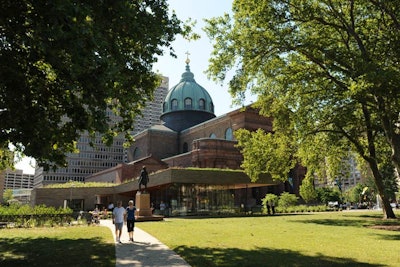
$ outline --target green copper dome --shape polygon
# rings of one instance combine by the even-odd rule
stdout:
[[[189,62],[187,59],[186,71],[182,74],[180,82],[178,84],[171,88],[163,103],[163,114],[171,112],[189,110],[195,110],[214,114],[214,105],[210,95],[207,91],[194,80],[194,74],[190,71]]]
[[[178,84],[171,88],[166,97],[163,104],[163,112],[160,118],[164,123],[165,126],[175,131],[179,132],[183,130],[199,124],[216,117],[214,113],[214,104],[208,92],[194,80],[194,76],[192,72],[190,72],[189,59],[186,59],[186,71],[182,74],[180,82]]]

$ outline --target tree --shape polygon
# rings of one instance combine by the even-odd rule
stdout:
[[[346,190],[344,194],[345,198],[345,201],[353,203],[359,203],[363,192],[365,187],[365,190],[366,192],[368,187],[367,187],[364,185],[360,183]],[[365,195],[365,192],[364,193]]]
[[[2,151],[7,150],[10,143],[14,144],[18,151],[35,158],[39,165],[47,166],[48,161],[60,166],[65,163],[65,153],[75,151],[75,142],[83,131],[88,131],[92,135],[100,132],[106,144],[111,144],[114,136],[124,133],[127,140],[131,140],[130,132],[135,118],[141,111],[146,102],[152,99],[154,90],[161,81],[161,76],[152,71],[152,65],[163,52],[163,47],[170,47],[170,52],[173,56],[171,44],[177,34],[186,35],[190,30],[190,25],[185,25],[173,14],[168,16],[168,6],[166,0],[110,1],[58,1],[2,0],[0,15],[0,60],[2,64],[0,71],[0,142]],[[118,115],[121,119],[114,123],[110,122],[110,112]]]
[[[3,196],[3,202],[6,203],[7,203],[15,197],[13,197],[13,193],[12,189],[8,189],[4,190],[3,194],[2,198]]]
[[[317,198],[317,194],[315,189],[314,186],[313,179],[312,177],[308,177],[308,178],[303,180],[301,185],[300,186],[299,191],[300,195],[306,203],[312,202],[313,201]]]
[[[218,81],[223,81],[230,70],[236,70],[229,83],[231,93],[239,102],[247,89],[259,95],[256,105],[261,113],[274,118],[273,133],[265,134],[265,140],[277,139],[271,144],[284,143],[293,152],[290,160],[299,162],[308,169],[307,175],[323,173],[322,168],[329,167],[332,174],[340,169],[340,162],[350,150],[358,154],[368,165],[373,175],[376,186],[383,202],[385,218],[396,218],[385,193],[382,173],[379,165],[384,157],[389,156],[393,165],[400,171],[400,130],[399,126],[400,102],[400,45],[400,1],[342,1],[338,0],[264,1],[247,0],[233,2],[233,22],[229,15],[209,20],[205,30],[210,38],[214,40],[214,47],[208,70],[209,76]],[[389,155],[379,155],[381,145],[391,150]],[[260,171],[269,170],[272,165],[268,164],[256,169]],[[286,157],[279,162],[292,165]],[[257,180],[257,173],[253,173],[253,177]]]
[[[340,194],[339,190],[327,187],[322,187],[316,189],[317,198],[321,203],[328,204],[328,202],[333,202],[337,201],[340,202],[341,200]]]

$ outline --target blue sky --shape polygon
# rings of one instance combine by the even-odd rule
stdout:
[[[228,86],[219,84],[207,79],[205,72],[208,66],[208,62],[212,49],[212,44],[202,29],[205,25],[203,19],[221,16],[225,13],[231,13],[232,0],[168,0],[170,10],[174,10],[179,19],[184,21],[190,18],[197,21],[195,31],[202,36],[199,40],[189,42],[179,36],[172,44],[178,58],[173,58],[167,54],[159,59],[155,65],[154,70],[159,72],[163,75],[169,77],[169,89],[178,83],[181,79],[181,75],[185,70],[186,52],[189,52],[190,68],[194,75],[196,82],[205,88],[210,94],[214,102],[215,108],[215,112],[217,116],[224,114],[234,109],[231,105],[231,98],[228,92]]]
[[[208,66],[208,60],[211,54],[212,48],[212,44],[205,34],[202,30],[205,24],[203,19],[221,16],[225,13],[231,13],[232,0],[168,0],[170,10],[174,10],[180,20],[184,21],[189,18],[197,21],[196,25],[195,32],[201,35],[200,40],[188,42],[179,36],[172,44],[177,58],[172,57],[166,52],[164,56],[159,58],[159,60],[154,66],[154,70],[169,78],[169,89],[180,82],[181,76],[185,69],[186,52],[189,52],[190,68],[194,75],[196,82],[205,88],[210,94],[213,100],[215,108],[215,115],[220,116],[239,107],[231,106],[232,99],[228,91],[227,81],[221,85],[207,79],[205,72]],[[29,166],[29,162],[30,158],[26,158],[22,162],[17,164],[15,168],[22,169],[27,173],[34,173],[34,169]],[[253,100],[250,96],[249,101]]]

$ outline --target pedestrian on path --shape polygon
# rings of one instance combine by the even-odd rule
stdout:
[[[166,205],[162,200],[159,206],[160,206],[160,209],[161,215],[165,216],[165,213]]]
[[[126,211],[124,207],[122,207],[122,201],[118,201],[117,203],[117,207],[114,208],[113,213],[113,223],[115,226],[115,228],[116,242],[121,243],[122,227],[123,229],[124,220],[126,215]]]
[[[135,218],[136,206],[135,208],[133,200],[130,200],[126,209],[127,219],[127,229],[129,236],[129,241],[134,242],[133,234],[134,235]]]
[[[190,267],[190,265],[171,249],[154,237],[142,230],[139,227],[135,226],[135,243],[115,244],[116,267],[139,266],[180,267]],[[101,225],[108,227],[113,234],[115,234],[114,229],[115,228],[111,220],[101,220]],[[128,240],[128,233],[123,230],[122,236],[122,240]]]
[[[272,213],[274,216],[275,212],[275,200],[271,200],[271,205]]]

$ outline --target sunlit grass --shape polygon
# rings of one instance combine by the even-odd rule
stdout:
[[[97,266],[115,266],[115,247],[111,231],[107,227],[89,226],[75,226],[73,227],[36,228],[0,229],[0,266]]]
[[[400,248],[398,244],[400,240],[400,232],[372,229],[366,226],[390,223],[400,225],[400,220],[389,221],[381,221],[382,213],[337,212],[335,213],[322,213],[294,215],[283,215],[259,217],[180,219],[168,219],[163,222],[154,222],[138,223],[138,227],[152,234],[183,257],[193,266],[354,266],[400,266]]]
[[[333,212],[331,213],[315,213],[252,217],[218,218],[181,218],[167,219],[163,222],[138,222],[136,226],[152,234],[183,257],[192,267],[213,266],[305,266],[400,266],[400,231],[375,230],[369,227],[375,225],[400,225],[400,220],[382,220],[379,212]],[[67,227],[17,229],[0,229],[0,266],[115,266],[115,247],[111,231],[107,227],[95,226],[75,226]]]

